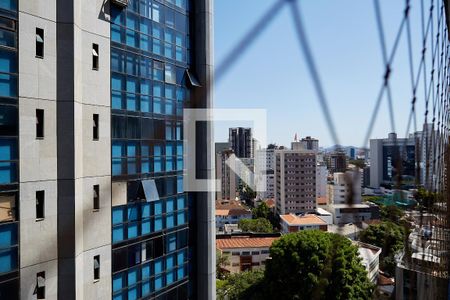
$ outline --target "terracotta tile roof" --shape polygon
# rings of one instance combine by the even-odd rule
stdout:
[[[275,200],[273,199],[267,199],[265,202],[268,207],[270,208],[275,207]]]
[[[229,214],[229,210],[227,209],[216,209],[215,215],[218,216],[227,216]]]
[[[275,240],[276,240],[280,237],[241,237],[237,238],[217,239],[216,242],[216,247],[219,249],[224,249],[247,248],[269,248]]]
[[[387,277],[384,275],[380,273],[378,279],[378,285],[395,285],[395,280],[392,278]]]
[[[292,226],[293,225],[326,225],[327,223],[323,220],[317,216],[312,214],[308,214],[303,216],[297,216],[293,214],[289,214],[287,215],[280,215],[281,219],[287,223]]]

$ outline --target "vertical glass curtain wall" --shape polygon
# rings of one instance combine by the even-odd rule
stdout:
[[[113,299],[134,299],[154,297],[162,294],[175,299],[187,299],[187,290],[189,245],[188,206],[187,195],[183,189],[183,109],[189,101],[189,89],[186,85],[186,71],[189,66],[189,16],[188,0],[157,1],[153,0],[131,0],[124,9],[112,5],[111,36],[111,103],[112,169],[113,181],[127,181],[127,204],[113,207],[112,212],[113,270]],[[154,180],[158,197],[143,200],[138,191],[142,180]]]
[[[17,12],[17,0],[5,0],[0,2],[0,299],[18,299],[19,293],[19,279],[18,228],[19,224],[18,201],[18,131],[18,42],[17,29],[18,25]]]

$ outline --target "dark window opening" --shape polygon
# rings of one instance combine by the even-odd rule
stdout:
[[[92,66],[93,70],[98,70],[99,68],[99,48],[98,44],[93,44],[92,49]]]
[[[42,191],[36,191],[36,218],[37,220],[44,219],[45,217],[45,191],[41,190]]]
[[[34,293],[35,295],[36,293],[36,297],[38,300],[45,299],[45,272],[38,272],[36,276],[36,287]]]
[[[94,256],[94,280],[100,280],[100,257],[101,256],[98,255]]]
[[[36,28],[36,57],[41,58],[45,57],[44,56],[44,30],[41,28]]]
[[[42,109],[36,109],[36,138],[44,138],[44,110]]]
[[[98,210],[100,209],[100,205],[99,200],[100,202],[99,193],[99,185],[94,185],[93,188],[93,208],[94,210]]]
[[[94,114],[93,117],[93,138],[94,140],[98,140],[99,138],[99,116],[98,114]]]

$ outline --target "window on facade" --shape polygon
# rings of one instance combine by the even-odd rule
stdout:
[[[95,44],[95,42],[92,46],[92,69],[94,70],[98,70],[99,68],[99,48],[98,44]]]
[[[99,140],[99,115],[97,114],[93,114],[93,139],[95,140]]]
[[[36,276],[36,285],[35,289],[34,294],[36,294],[36,298],[39,300],[41,300],[45,299],[45,272],[38,272]]]
[[[43,137],[44,139],[44,110],[42,109],[36,109],[36,138],[42,139]]]
[[[94,266],[94,281],[96,281],[100,280],[100,255],[96,255],[93,260]]]
[[[99,193],[99,185],[94,185],[93,188],[93,208],[94,210],[98,210],[100,209],[100,205],[99,200],[100,202]]]
[[[36,28],[36,57],[41,58],[45,57],[44,56],[44,30],[41,28]]]
[[[45,217],[45,191],[43,190],[39,191],[36,191],[36,219],[39,220],[44,219]]]

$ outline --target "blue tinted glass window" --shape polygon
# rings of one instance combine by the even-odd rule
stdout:
[[[129,12],[127,13],[126,22],[126,27],[132,29],[137,30],[138,24],[138,17],[136,15]]]
[[[3,184],[12,183],[17,181],[17,164],[14,162],[0,162],[0,183]]]
[[[162,5],[156,3],[152,3],[152,20],[159,23],[163,22],[164,18],[164,14],[163,7]]]
[[[163,155],[162,150],[163,149],[161,145],[154,145],[154,154],[155,156],[159,156]]]
[[[142,34],[140,34],[140,41],[139,46],[140,44],[140,49],[144,51],[150,51],[152,50],[151,45],[151,38],[149,36]]]
[[[124,274],[122,273],[113,276],[113,292],[114,292],[118,291],[124,287]]]
[[[142,266],[142,272],[141,270],[142,278],[143,280],[149,278],[150,276],[150,264],[147,264]]]
[[[173,85],[166,84],[165,89],[165,94],[166,98],[175,99],[175,93],[176,95],[175,88]]]
[[[155,39],[156,38],[160,40],[163,39],[163,32],[164,32],[163,28],[160,24],[153,22],[152,35]]]
[[[3,273],[12,271],[16,269],[17,269],[17,248],[12,248],[14,249],[10,249],[0,250],[0,273]]]
[[[157,172],[161,172],[162,170],[162,161],[161,157],[155,157],[154,160],[154,171]]]
[[[145,218],[150,217],[150,204],[148,203],[144,203],[143,205],[142,203],[141,210],[141,214],[142,218]]]
[[[160,274],[159,276],[156,276],[155,279],[155,290],[158,290],[162,288],[163,286],[163,278]]]
[[[162,205],[161,201],[155,201],[154,204],[154,214],[157,215],[162,214]]]
[[[124,83],[123,85],[124,80],[123,76],[119,74],[113,73],[112,76],[112,83],[111,81],[112,89],[115,90],[123,90],[124,88]]]
[[[174,209],[174,199],[172,198],[168,198],[166,201],[166,213],[172,212]]]
[[[122,93],[117,91],[113,91],[111,96],[112,98],[112,108],[115,109],[122,109],[124,108],[123,103],[122,97]]]
[[[124,174],[124,169],[122,167],[122,159],[118,158],[119,159],[113,158],[112,161],[112,174],[115,175],[119,175]]]
[[[143,112],[151,112],[151,101],[149,96],[145,96],[141,95],[140,98],[140,110]]]
[[[185,213],[183,210],[182,212],[178,212],[177,215],[177,224],[180,225],[185,224]]]
[[[15,32],[12,32],[4,29],[0,29],[0,45],[8,47],[16,48],[16,36]]]
[[[175,256],[171,255],[167,257],[166,260],[166,269],[168,270],[174,267],[174,257]]]
[[[167,214],[166,217],[166,228],[170,228],[174,227],[175,223],[174,225],[174,215],[172,214]]]
[[[182,265],[184,262],[184,251],[185,250],[181,251],[177,254],[177,263],[178,265]]]
[[[160,274],[163,270],[163,263],[162,259],[158,259],[154,261],[154,273],[156,274]]]
[[[140,88],[140,93],[143,94],[149,95],[151,92],[151,84],[150,80],[147,80],[141,79]]]
[[[179,267],[181,268],[178,268],[177,273],[177,277],[179,281],[181,279],[184,278],[184,267]]]
[[[176,249],[176,235],[174,234],[170,234],[172,235],[167,236],[167,252],[175,251]]]
[[[172,101],[168,100],[166,100],[165,103],[165,114],[169,115],[173,115],[174,113],[174,105]]]
[[[131,47],[138,47],[138,33],[137,33],[132,30],[127,29],[126,32],[126,44]]]
[[[133,269],[128,271],[128,285],[131,285],[136,283],[138,279],[138,271],[137,269]]]
[[[162,97],[163,95],[163,84],[155,82],[153,86],[153,95],[156,97]]]
[[[115,226],[113,229],[113,243],[123,241],[125,239],[124,232],[124,226],[122,225],[118,225],[120,226]]]
[[[173,56],[172,45],[168,43],[164,43],[164,56],[168,58],[174,58]]]
[[[137,160],[134,158],[131,158],[127,159],[127,168],[128,174],[136,174],[137,172]]]
[[[178,177],[177,180],[177,193],[182,193],[184,192],[183,185],[183,177]]]
[[[176,154],[180,156],[181,155],[183,155],[183,143],[179,142],[178,141],[177,146]]]
[[[156,98],[155,96],[153,103],[153,112],[156,113],[162,113],[162,111],[161,98]]]
[[[126,97],[127,101],[127,110],[132,111],[136,111],[137,109],[137,105],[136,96],[135,94],[131,94],[127,93]]]
[[[136,93],[137,91],[137,79],[133,77],[128,77],[127,79],[126,90],[127,92],[132,93]]]
[[[0,2],[0,8],[8,10],[15,11],[17,10],[17,0],[3,0],[1,1]]]
[[[134,288],[129,288],[128,293],[128,300],[137,300],[138,298],[137,294],[138,292],[137,287],[132,287]]]
[[[185,201],[184,196],[179,196],[177,200],[177,209],[179,210],[185,208]]]
[[[4,74],[0,74],[0,96],[9,97],[17,97],[17,76],[15,75]]]
[[[133,205],[128,207],[128,221],[134,221],[138,219],[138,207],[137,205]]]
[[[154,222],[154,231],[159,231],[163,229],[162,218],[161,216],[157,216],[159,217],[155,217]]]
[[[121,34],[121,28],[117,25],[111,25],[111,37],[112,41],[119,43],[121,43],[122,39]]]
[[[0,139],[0,160],[12,160],[17,159],[17,140],[13,139]]]
[[[167,272],[166,279],[166,283],[167,285],[171,284],[174,280],[174,272],[169,272],[168,274]]]
[[[129,142],[127,145],[127,156],[133,157],[137,155],[137,144],[133,142]]]
[[[142,295],[143,297],[149,295],[151,291],[150,281],[147,281],[142,283]]]
[[[177,164],[176,169],[178,170],[182,170],[183,168],[183,157],[178,157],[177,160]],[[180,191],[177,192],[180,193]]]
[[[142,235],[147,234],[149,234],[151,231],[151,221],[149,220],[145,220],[147,221],[142,221],[141,229],[141,233]]]
[[[0,72],[13,73],[17,73],[17,57],[16,52],[4,50],[5,49],[0,49]]]
[[[129,240],[130,238],[134,238],[138,236],[138,227],[137,223],[129,223],[128,226],[128,236]]]
[[[151,27],[151,21],[145,18],[140,17],[140,31],[146,34],[150,35],[152,34]],[[146,14],[144,12],[148,12],[148,10],[146,8],[144,11],[141,10],[141,14],[144,15]]]
[[[164,38],[165,42],[174,43],[175,38],[173,30],[169,29],[166,29],[164,34]]]
[[[153,43],[152,50],[153,48],[153,53],[158,55],[162,55],[162,42],[160,40],[153,38]]]
[[[111,70],[113,71],[122,72],[120,73],[124,72],[125,55],[122,51],[112,48],[111,51]]]
[[[112,156],[115,157],[120,157],[125,156],[124,149],[124,147],[123,143],[119,142],[113,142],[112,149]]]
[[[173,158],[171,157],[166,157],[166,171],[172,171],[173,169]]]
[[[123,223],[124,220],[123,215],[123,207],[114,207],[112,210],[112,218],[113,224],[118,224]]]
[[[7,224],[0,226],[0,248],[4,248],[12,246],[17,244],[17,225],[15,224]]]

